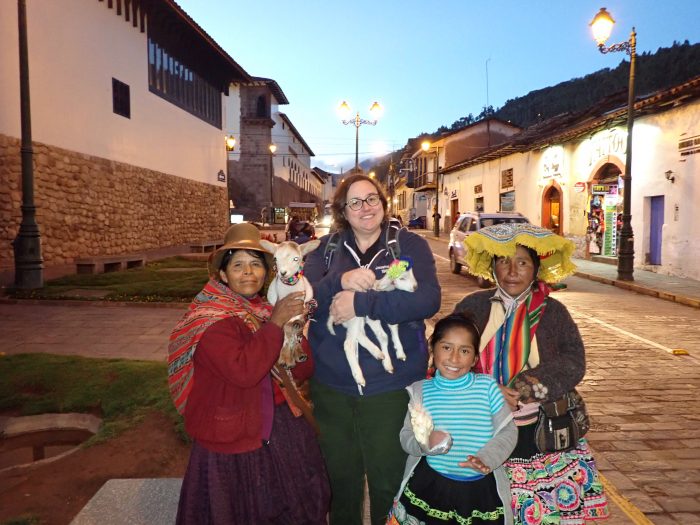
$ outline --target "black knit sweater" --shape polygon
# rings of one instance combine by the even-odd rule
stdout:
[[[547,388],[544,401],[556,400],[574,388],[582,379],[585,373],[585,350],[578,328],[564,305],[549,295],[546,307],[536,331],[536,338],[540,364],[533,368],[522,372],[517,377],[514,385],[521,393],[523,398],[534,397],[532,386],[539,384]],[[487,290],[475,292],[465,297],[455,308],[456,312],[468,312],[473,315],[482,333],[487,323],[495,290]]]

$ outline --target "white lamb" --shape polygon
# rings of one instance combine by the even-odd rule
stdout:
[[[360,393],[366,384],[365,378],[359,365],[358,352],[358,345],[364,346],[376,359],[382,360],[382,365],[387,372],[392,373],[394,369],[389,352],[389,337],[382,327],[381,321],[364,317],[355,317],[341,324],[347,329],[344,345],[344,351]],[[373,289],[377,291],[391,291],[396,289],[411,292],[416,291],[417,283],[410,262],[402,259],[393,262],[381,280],[375,282]],[[389,324],[389,328],[396,353],[398,359],[405,360],[406,356],[398,332],[398,326]],[[365,323],[369,326],[379,342],[381,349],[370,340],[364,331]],[[329,315],[327,326],[331,334],[335,334],[333,326],[333,317]]]
[[[279,244],[265,240],[261,240],[261,245],[267,250],[274,254],[277,271],[275,277],[270,284],[267,294],[268,301],[273,305],[280,299],[294,292],[303,291],[305,294],[304,299],[306,306],[313,298],[313,290],[309,282],[303,275],[304,256],[318,247],[320,240],[312,240],[300,245],[292,241],[285,241]],[[301,336],[306,320],[306,315],[299,315],[289,320],[284,327],[284,342],[278,362],[283,368],[291,368],[306,358],[301,349]]]

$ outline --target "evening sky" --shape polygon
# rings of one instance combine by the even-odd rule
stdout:
[[[369,107],[377,99],[385,109],[377,125],[360,127],[360,159],[402,147],[407,139],[424,132],[431,132],[469,114],[478,115],[487,103],[498,109],[509,99],[605,68],[615,68],[627,55],[623,53],[600,54],[587,26],[602,5],[617,20],[609,44],[628,40],[632,26],[636,26],[638,53],[649,52],[687,40],[692,44],[700,41],[700,0],[574,0],[563,1],[489,0],[444,0],[440,2],[409,0],[355,0],[349,3],[330,0],[178,0],[179,5],[251,75],[275,79],[291,103],[278,109],[287,114],[316,155],[311,165],[334,171],[354,165],[355,133],[353,125],[343,126],[335,109],[343,99],[363,118],[370,118]]]

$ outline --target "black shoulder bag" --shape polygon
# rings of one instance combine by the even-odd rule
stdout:
[[[580,438],[586,434],[590,427],[590,421],[584,401],[580,394],[574,389],[558,400],[540,404],[538,418],[535,430],[535,444],[538,450],[543,453],[550,453],[567,451],[576,447]]]

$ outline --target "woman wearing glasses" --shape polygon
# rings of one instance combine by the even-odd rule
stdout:
[[[388,234],[387,200],[377,182],[365,175],[352,175],[344,180],[336,191],[332,205],[333,219],[339,233],[333,237],[337,247],[331,251],[327,248],[331,235],[325,235],[319,248],[309,254],[304,273],[313,286],[318,308],[309,329],[309,338],[315,362],[315,371],[311,386],[316,418],[320,428],[320,440],[331,480],[332,498],[330,524],[361,524],[365,476],[368,482],[372,524],[384,523],[395,492],[402,479],[406,456],[398,439],[409,399],[405,387],[426,376],[428,354],[424,320],[439,311],[441,296],[433,255],[426,241],[414,233],[401,229],[396,236]],[[397,324],[406,357],[405,361],[398,360],[390,343],[390,351],[395,371],[391,374],[362,347],[358,359],[367,383],[360,393],[342,349],[347,330],[340,324],[335,325],[335,336],[326,328],[329,312],[337,324],[358,316],[381,320],[383,324]],[[398,240],[401,258],[410,259],[419,286],[414,293],[401,291],[379,292],[372,289],[375,282],[384,275],[393,259],[392,251],[387,244]],[[371,331],[367,330],[368,337],[377,343]]]

